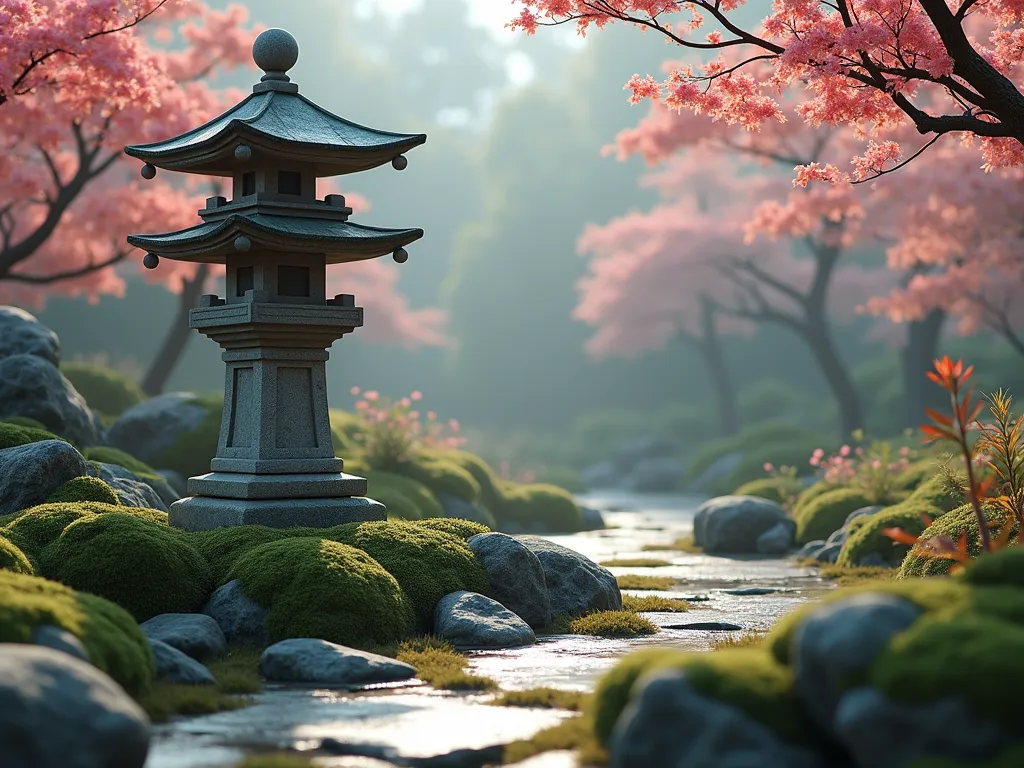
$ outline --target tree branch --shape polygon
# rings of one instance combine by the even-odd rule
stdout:
[[[49,284],[60,281],[81,277],[114,265],[126,258],[129,251],[119,251],[113,256],[99,263],[90,262],[87,266],[72,270],[46,275],[32,275],[17,273],[8,273],[1,279],[30,284]]]

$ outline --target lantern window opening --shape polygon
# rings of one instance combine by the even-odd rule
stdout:
[[[242,177],[242,189],[241,193],[243,197],[257,193],[256,192],[256,172],[245,172]]]
[[[300,172],[283,170],[278,172],[278,193],[286,195],[300,196],[302,193],[302,176]]]
[[[244,297],[248,290],[254,290],[255,286],[255,271],[253,266],[237,267],[236,274],[236,297]]]
[[[306,298],[310,297],[310,268],[305,266],[281,265],[278,268],[278,278],[277,295],[284,297],[295,297]]]

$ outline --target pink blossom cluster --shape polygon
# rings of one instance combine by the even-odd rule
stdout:
[[[908,468],[914,452],[906,446],[900,448],[895,458],[886,444],[866,449],[862,446],[852,447],[844,444],[836,453],[828,454],[820,448],[814,450],[809,460],[809,465],[815,468],[823,481],[830,484],[845,485],[877,486],[882,479],[891,479]]]
[[[383,397],[375,390],[364,391],[357,387],[352,387],[350,393],[356,400],[354,408],[365,424],[355,437],[371,463],[377,466],[387,466],[411,460],[420,449],[457,449],[465,443],[465,438],[461,436],[461,424],[454,418],[442,422],[434,411],[421,412],[415,404],[422,400],[422,393],[417,391],[397,400]]]
[[[499,464],[499,474],[503,479],[525,484],[536,483],[537,475],[536,471],[528,469],[522,470],[516,474],[512,474],[510,462],[507,460],[502,460]]]

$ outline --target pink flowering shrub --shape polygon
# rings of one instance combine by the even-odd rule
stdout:
[[[813,451],[808,463],[816,469],[819,476],[825,483],[858,488],[877,502],[891,500],[897,489],[897,479],[910,465],[916,453],[905,446],[894,452],[891,443],[875,441],[867,447],[844,445],[834,454],[827,454],[820,448]]]
[[[356,398],[355,409],[365,425],[353,438],[371,465],[385,467],[412,460],[421,449],[458,449],[466,441],[460,434],[460,423],[453,418],[443,423],[432,410],[423,414],[414,404],[422,400],[422,395],[418,390],[398,400],[383,397],[376,391],[363,391],[358,387],[353,387],[349,392]]]

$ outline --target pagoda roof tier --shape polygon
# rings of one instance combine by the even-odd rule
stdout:
[[[172,260],[202,263],[225,264],[227,256],[250,250],[264,250],[314,254],[326,253],[328,265],[376,258],[392,252],[421,238],[424,234],[422,229],[386,229],[355,224],[347,221],[261,214],[247,216],[235,214],[172,233],[145,235],[130,235],[127,239],[131,245]],[[241,252],[234,241],[241,236],[248,238],[248,246]]]
[[[317,177],[335,176],[368,170],[392,161],[395,157],[425,143],[426,134],[403,134],[380,131],[362,126],[332,114],[295,92],[275,89],[254,93],[225,113],[203,125],[174,138],[152,143],[126,146],[125,153],[162,169],[216,176],[231,177],[240,170],[240,162],[234,156],[235,149],[242,144],[247,145],[255,155],[311,164]]]

